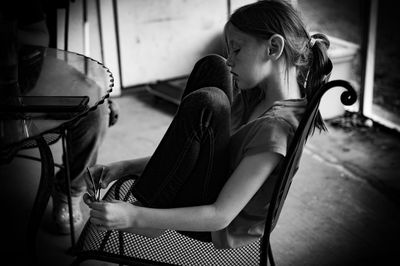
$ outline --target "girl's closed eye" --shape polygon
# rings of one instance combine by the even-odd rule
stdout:
[[[237,48],[229,47],[227,47],[227,51],[228,55],[230,53],[235,53],[235,50],[237,50]]]

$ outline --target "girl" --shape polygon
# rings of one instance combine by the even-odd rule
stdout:
[[[127,175],[138,175],[137,180],[131,192],[138,200],[136,205],[121,201],[95,202],[85,195],[85,201],[91,209],[90,220],[102,230],[118,229],[154,237],[165,229],[173,229],[201,241],[212,241],[216,248],[233,248],[245,245],[260,238],[263,233],[264,221],[272,191],[282,160],[286,153],[300,119],[314,90],[327,82],[332,66],[326,52],[329,42],[323,34],[310,37],[295,10],[288,4],[282,1],[260,1],[240,8],[232,14],[224,29],[228,59],[213,54],[198,61],[190,75],[178,110],[164,137],[151,158],[138,159],[113,163],[105,167],[101,180],[101,187],[106,188],[110,182]],[[101,165],[91,168],[96,181],[100,179]],[[325,129],[320,115],[314,126],[320,129]],[[93,186],[88,181],[88,191],[93,194]]]

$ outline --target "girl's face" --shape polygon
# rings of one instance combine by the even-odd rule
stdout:
[[[262,42],[251,36],[242,32],[230,23],[228,23],[225,28],[225,34],[227,50],[228,53],[227,64],[231,69],[234,81],[239,89],[246,89],[253,88],[258,85],[268,77],[269,72],[267,42]]]

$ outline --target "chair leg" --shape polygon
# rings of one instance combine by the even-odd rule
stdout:
[[[269,242],[268,249],[268,259],[269,261],[271,266],[275,266],[275,262],[273,257],[272,248],[271,250],[271,245]]]
[[[39,137],[35,139],[39,149],[41,160],[41,175],[39,185],[33,205],[32,209],[28,223],[27,234],[27,247],[30,253],[31,258],[32,262],[37,262],[36,251],[36,243],[38,231],[41,222],[47,205],[50,198],[51,193],[53,185],[54,172],[53,157],[50,149],[43,137]]]

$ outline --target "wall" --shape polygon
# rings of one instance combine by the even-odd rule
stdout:
[[[76,0],[70,3],[68,50],[87,55],[105,64],[113,73],[115,80],[115,88],[112,96],[118,96],[123,88],[169,79],[185,76],[189,74],[196,60],[208,53],[223,53],[223,43],[221,37],[222,30],[230,12],[243,5],[255,0],[120,0],[116,1],[108,0],[86,0],[87,8],[87,24],[83,20],[83,0]],[[64,41],[63,34],[65,18],[65,10],[59,10],[58,34],[58,47],[64,49]],[[117,7],[115,11],[112,3],[116,3]],[[120,63],[118,55],[118,47],[120,51]],[[97,15],[98,10],[100,14],[100,20]],[[118,26],[118,33],[116,29],[116,22]],[[119,18],[115,20],[114,14]]]
[[[182,0],[119,0],[118,5],[122,61],[121,60],[123,84],[129,86],[163,80],[188,74],[192,66],[201,56],[211,52],[217,52],[221,39],[220,34],[227,17],[227,6],[226,1],[204,0],[192,0],[188,1]]]
[[[76,0],[69,3],[69,16],[67,21],[66,18],[66,9],[59,9],[57,13],[58,18],[57,33],[57,47],[88,56],[104,64],[112,72],[114,79],[114,88],[111,95],[116,96],[120,95],[122,86],[121,82],[119,65],[118,61],[117,44],[113,6],[113,0],[86,0],[86,21],[84,21],[84,0]],[[68,23],[68,38],[67,47],[64,46],[64,36],[66,20]]]

